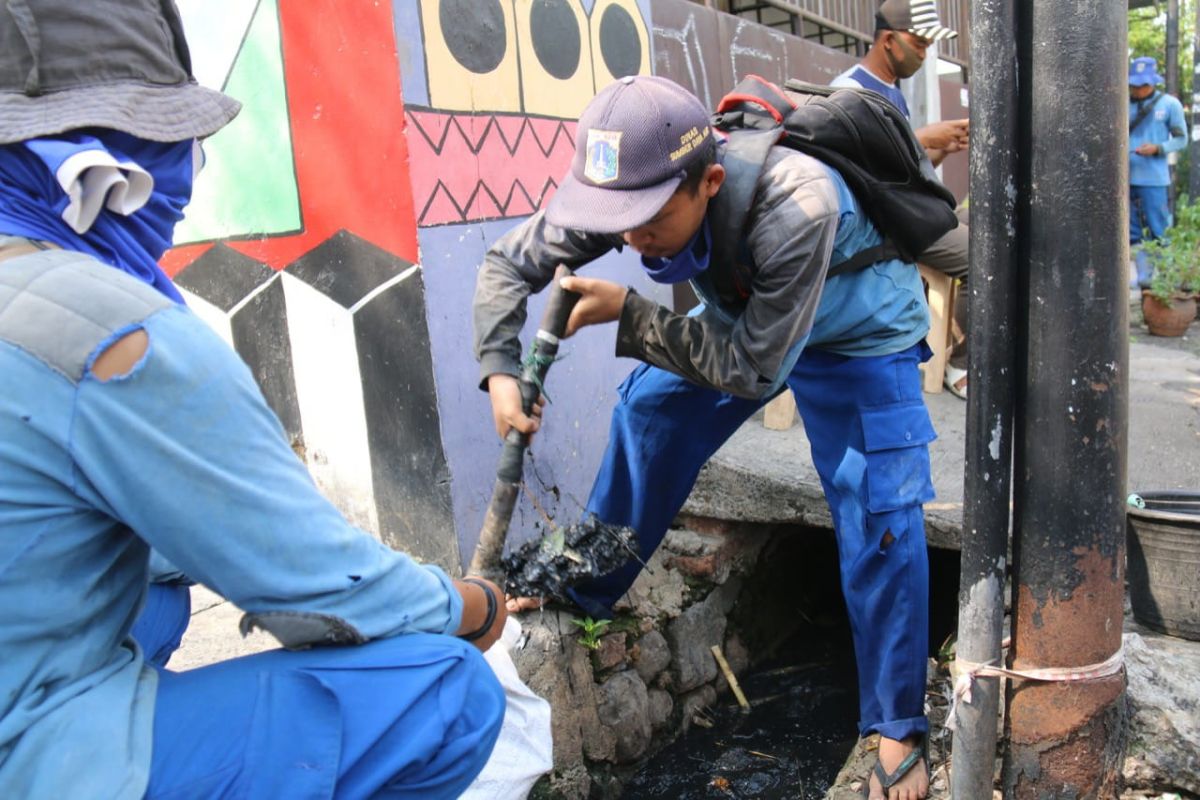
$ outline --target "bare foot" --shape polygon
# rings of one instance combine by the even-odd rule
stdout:
[[[519,597],[507,596],[506,601],[506,607],[509,613],[518,613],[523,611],[539,609],[545,605],[545,598],[535,597]]]
[[[878,777],[873,769],[870,778],[870,800],[920,800],[928,795],[928,784],[927,767],[920,759],[885,795]],[[889,774],[895,770],[910,752],[918,747],[920,740],[914,737],[901,741],[880,737],[878,756],[884,771]]]

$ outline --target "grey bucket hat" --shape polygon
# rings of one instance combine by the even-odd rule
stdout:
[[[0,4],[0,145],[87,127],[101,127],[122,131],[146,140],[172,142],[211,135],[234,118],[241,104],[222,93],[200,86],[192,76],[190,56],[174,0],[8,0]]]

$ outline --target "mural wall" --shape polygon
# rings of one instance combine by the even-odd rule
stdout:
[[[499,445],[471,349],[470,309],[476,273],[489,244],[548,200],[570,163],[576,118],[591,96],[621,75],[653,73],[673,78],[711,104],[748,72],[781,82],[789,76],[824,83],[851,63],[848,57],[684,0],[407,0],[371,4],[342,0],[178,0],[189,36],[197,79],[241,99],[245,109],[235,122],[205,142],[206,166],[165,267],[187,294],[188,303],[242,353],[319,486],[351,519],[392,545],[455,570],[470,557],[491,491]],[[581,511],[605,441],[615,388],[634,363],[612,357],[615,326],[587,330],[567,343],[547,387],[551,401],[532,451],[512,538],[529,537],[551,517],[573,522]],[[628,284],[664,303],[674,302],[670,291],[646,280],[632,255],[613,253],[589,266],[587,272]],[[541,298],[532,299],[529,319],[540,316]]]

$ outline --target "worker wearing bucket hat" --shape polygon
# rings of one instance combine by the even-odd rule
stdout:
[[[1162,239],[1172,223],[1168,193],[1171,180],[1168,155],[1184,148],[1187,144],[1186,125],[1181,104],[1176,98],[1156,89],[1163,81],[1157,70],[1157,61],[1150,56],[1132,59],[1129,69],[1129,179],[1130,243],[1134,253],[1137,271],[1135,286],[1148,287],[1153,274],[1153,266],[1139,246],[1143,241],[1156,241]]]
[[[338,796],[457,797],[483,767],[499,733],[505,697],[479,650],[497,639],[506,614],[495,585],[452,581],[437,567],[419,565],[353,526],[318,492],[242,361],[188,309],[158,263],[188,200],[201,157],[197,141],[220,130],[239,111],[237,101],[195,83],[179,14],[170,0],[10,0],[0,6],[0,376],[0,670],[0,798],[331,797]],[[263,627],[287,647],[178,674],[150,666],[131,629],[146,599],[151,548],[246,611],[241,628]]]

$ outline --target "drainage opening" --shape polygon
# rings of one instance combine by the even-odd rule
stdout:
[[[831,530],[798,526],[781,526],[764,548],[730,616],[730,625],[738,630],[749,650],[754,665],[738,678],[752,709],[743,714],[730,691],[722,692],[716,704],[685,721],[688,732],[653,757],[626,783],[623,797],[686,800],[714,798],[761,798],[765,800],[820,800],[832,784],[857,740],[858,701],[853,645],[839,581],[836,544]],[[952,630],[957,619],[958,552],[930,550],[931,657]]]

